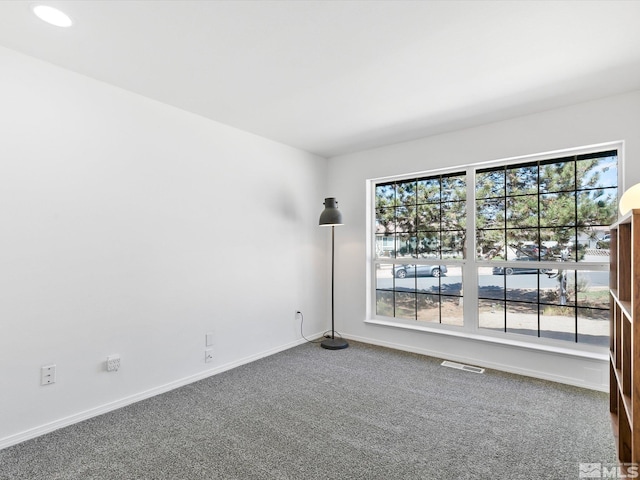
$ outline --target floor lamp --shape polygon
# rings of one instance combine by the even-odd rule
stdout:
[[[334,317],[334,284],[335,244],[334,240],[335,234],[335,226],[342,225],[342,216],[337,207],[337,202],[335,198],[325,198],[324,204],[325,208],[321,214],[319,221],[320,226],[331,226],[331,337],[326,339],[321,342],[321,346],[326,349],[335,350],[343,349],[349,346],[347,342],[340,338],[335,338]]]

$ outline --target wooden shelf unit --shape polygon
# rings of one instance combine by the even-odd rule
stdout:
[[[640,209],[635,209],[611,226],[610,260],[610,410],[612,417],[614,435],[616,439],[618,456],[621,463],[640,463]]]

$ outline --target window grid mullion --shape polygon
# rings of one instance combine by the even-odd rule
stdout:
[[[606,271],[606,262],[596,262],[584,264],[579,263],[580,257],[578,226],[580,224],[579,217],[579,192],[578,162],[579,156],[573,156],[554,159],[550,158],[544,161],[539,160],[535,162],[537,169],[537,174],[535,178],[537,182],[537,211],[536,216],[537,224],[533,230],[536,234],[535,243],[537,245],[536,266],[541,262],[543,257],[542,253],[543,231],[542,225],[543,217],[541,210],[543,206],[542,197],[543,193],[541,184],[542,178],[542,167],[549,165],[547,190],[546,194],[554,194],[564,196],[560,205],[573,204],[573,214],[566,212],[551,221],[546,231],[547,239],[554,242],[546,245],[554,245],[554,248],[558,248],[565,243],[557,243],[558,247],[555,247],[556,242],[560,242],[560,238],[571,238],[573,245],[573,259],[562,259],[563,264],[561,268],[564,272],[565,280],[572,278],[574,291],[572,305],[565,305],[573,309],[573,342],[578,343],[579,334],[578,329],[579,308],[577,291],[578,287],[578,273],[582,270],[589,271],[592,267],[597,271]],[[510,246],[509,226],[513,226],[511,239],[516,248],[520,253],[520,246],[523,242],[532,240],[526,232],[528,228],[526,223],[514,225],[508,221],[508,213],[525,212],[524,208],[531,202],[523,201],[531,193],[522,193],[527,191],[524,183],[525,190],[521,190],[519,177],[514,179],[514,191],[508,190],[509,180],[507,176],[508,168],[513,169],[522,164],[506,164],[498,168],[504,172],[504,185],[499,197],[504,203],[504,215],[503,224],[500,229],[503,233],[504,243],[504,260],[507,265],[511,264],[516,258],[509,259]],[[425,260],[420,260],[420,245],[418,203],[418,184],[417,179],[414,184],[414,201],[405,203],[401,202],[398,187],[398,183],[394,183],[395,188],[394,195],[394,247],[396,247],[401,236],[405,243],[405,250],[424,265]],[[482,261],[481,257],[476,258],[476,250],[484,252],[486,247],[472,248],[479,237],[476,237],[477,228],[470,227],[470,222],[465,227],[464,234],[467,238],[465,245],[468,254],[459,262],[461,266],[467,265],[467,270],[473,272],[472,277],[477,279],[479,265],[492,265],[486,261]],[[441,174],[434,177],[427,177],[437,179],[438,189],[440,193],[437,201],[439,213],[438,232],[433,232],[437,235],[438,243],[436,253],[438,261],[443,262],[445,217],[445,207],[444,194],[444,181],[447,176]],[[473,167],[467,167],[465,174],[466,181],[468,186],[467,192],[471,191],[475,194],[471,196],[467,193],[466,200],[467,204],[466,211],[474,213],[474,219],[477,215],[476,180]],[[541,292],[543,287],[542,278],[539,273],[535,281],[537,292],[535,303],[537,307],[537,337],[543,337],[541,307],[545,301],[544,305],[556,305],[555,303],[547,303],[550,299],[546,296],[542,297]],[[507,333],[507,306],[509,302],[518,302],[522,304],[531,303],[516,295],[512,300],[507,300],[507,278],[505,274],[502,278],[503,288],[504,322],[503,331]],[[429,292],[429,295],[437,296],[438,302],[438,323],[442,323],[443,308],[442,301],[443,296],[442,291],[443,278],[437,278],[438,293]],[[414,308],[415,318],[417,321],[419,305],[418,280],[416,272],[413,280]],[[392,275],[393,279],[394,303],[394,316],[398,313],[400,306],[396,300],[397,286],[395,275]],[[618,190],[619,186],[607,185],[600,187],[591,187],[583,189],[587,192],[605,189]],[[573,170],[573,191],[567,189],[566,179],[569,172],[566,167]],[[394,265],[399,263],[412,262],[411,258],[398,257],[397,250],[393,260]],[[555,198],[551,197],[546,202],[551,202],[552,208],[546,215],[550,220],[556,209]],[[404,207],[402,215],[408,219],[402,223],[407,224],[405,228],[399,227],[400,217],[399,207]],[[598,303],[587,303],[588,310],[608,310],[600,307]],[[516,197],[523,198],[522,202],[517,202],[509,208],[508,201]],[[562,235],[553,231],[559,229],[568,230],[569,228],[573,230]],[[412,203],[414,210],[413,214],[407,215],[406,209]],[[490,222],[484,225],[483,231],[489,232],[493,229],[485,227],[492,226]],[[563,296],[567,294],[568,287],[559,287],[565,289],[557,293]],[[376,257],[375,264],[382,264],[386,261]],[[600,228],[602,221],[589,224]],[[487,219],[491,214],[491,205],[487,207]],[[566,197],[567,194],[574,194],[573,202]],[[491,234],[488,239],[485,235],[487,245],[491,245]],[[562,221],[562,218],[567,218],[566,213],[569,213],[570,221]],[[447,236],[450,242],[455,242],[454,236]],[[570,269],[574,272],[570,277],[566,269]],[[566,311],[562,308],[562,314],[567,320]],[[589,205],[585,204],[585,212],[591,209]],[[407,179],[402,183],[409,183],[414,179]],[[451,197],[447,199],[459,201],[457,197]],[[516,281],[513,288],[521,288]],[[462,172],[451,173],[450,176],[458,175]],[[557,303],[558,307],[565,307],[562,303]],[[478,300],[476,299],[475,308],[478,309]],[[513,171],[514,175],[519,176],[519,172]],[[458,209],[454,211],[450,214],[455,215]],[[483,197],[484,201],[492,197]],[[594,153],[593,158],[599,158]],[[563,176],[553,177],[554,174]],[[484,171],[491,172],[490,168]],[[406,194],[404,202],[408,199]],[[596,199],[596,194],[591,197]],[[513,312],[520,313],[517,309]],[[571,162],[571,166],[565,164]],[[555,293],[551,287],[551,293]],[[547,338],[548,334],[543,336]],[[558,225],[554,226],[557,221]]]

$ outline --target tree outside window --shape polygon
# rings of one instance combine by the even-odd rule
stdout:
[[[375,316],[461,327],[604,346],[608,343],[608,273],[609,225],[616,221],[618,197],[618,162],[617,149],[477,169],[472,166],[450,173],[375,183],[374,265],[375,271]],[[478,287],[478,295],[471,300],[478,318],[463,320],[463,268]],[[466,221],[472,211],[474,222]]]

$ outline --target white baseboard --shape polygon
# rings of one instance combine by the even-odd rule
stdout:
[[[146,399],[175,389],[252,362],[294,347],[307,342],[303,339],[299,339],[287,344],[246,357],[181,379],[104,404],[39,426],[0,439],[0,450],[54,431],[83,421]],[[318,337],[322,334],[318,334],[312,338]]]
[[[609,392],[608,386],[601,383],[587,382],[583,379],[552,374],[548,372],[517,367],[509,364],[485,361],[460,355],[453,355],[447,352],[442,352],[395,343],[382,341],[365,337],[347,335],[343,335],[345,339],[349,339],[353,340],[412,353],[420,354],[440,359],[453,361],[457,362],[529,377],[541,379],[607,393]]]
[[[269,356],[305,343],[306,339],[299,339],[287,344],[246,357],[154,388],[131,395],[43,425],[15,434],[0,439],[0,450],[51,432],[56,430],[103,414],[198,381]],[[512,365],[481,361],[477,359],[389,342],[381,341],[364,337],[348,335],[343,335],[345,339],[366,343],[433,357],[507,372],[600,391],[607,392],[608,387],[595,383],[586,383],[582,380],[570,377],[555,375],[545,372],[515,367]],[[308,337],[314,339],[322,337],[321,333]]]

